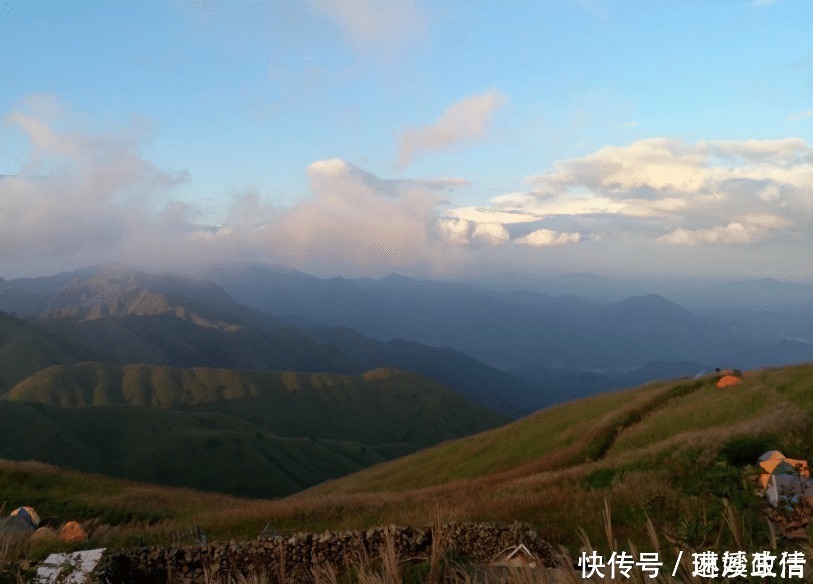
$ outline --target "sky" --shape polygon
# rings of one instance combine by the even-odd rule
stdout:
[[[201,0],[62,2],[0,1],[0,277],[9,278],[114,262],[157,267],[242,260],[287,264],[319,275],[382,276],[394,271],[415,276],[450,278],[513,272],[545,275],[578,272],[641,277],[772,277],[796,281],[813,281],[813,35],[813,4],[807,0],[574,0],[501,2],[469,0]]]

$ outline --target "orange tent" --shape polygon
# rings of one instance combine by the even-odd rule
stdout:
[[[719,379],[716,385],[717,388],[724,388],[733,386],[738,384],[742,381],[739,377],[732,375],[725,375]]]
[[[78,522],[74,521],[68,521],[59,529],[58,536],[64,542],[75,542],[87,540],[87,536],[84,530]]]

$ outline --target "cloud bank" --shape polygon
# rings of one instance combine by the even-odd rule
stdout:
[[[531,190],[495,196],[485,206],[452,208],[445,213],[450,218],[485,224],[522,225],[557,225],[570,228],[559,232],[545,227],[511,240],[517,243],[540,246],[593,241],[614,235],[651,240],[663,245],[682,246],[714,246],[754,244],[773,239],[793,239],[810,232],[813,225],[813,150],[801,139],[698,142],[692,145],[670,137],[636,141],[624,147],[605,147],[588,156],[557,162],[550,171],[528,178]]]
[[[116,132],[98,133],[69,128],[48,99],[36,99],[5,116],[5,125],[23,133],[30,145],[29,156],[17,175],[0,178],[0,275],[36,274],[109,261],[165,266],[187,263],[247,260],[284,263],[317,273],[382,275],[394,270],[418,274],[449,274],[465,266],[475,271],[559,264],[575,269],[623,264],[631,249],[642,266],[695,261],[701,252],[746,263],[758,256],[773,258],[781,247],[788,268],[810,273],[806,252],[813,229],[813,149],[802,139],[697,142],[692,145],[673,138],[652,138],[621,146],[609,146],[579,158],[559,161],[546,171],[527,178],[527,190],[504,193],[476,204],[454,205],[455,190],[469,184],[464,178],[385,179],[338,158],[315,161],[306,168],[311,194],[290,207],[275,207],[265,193],[239,192],[217,225],[203,224],[195,205],[172,198],[173,189],[191,180],[187,172],[160,169],[139,153],[151,129],[138,121]]]
[[[172,189],[190,179],[186,171],[172,172],[160,169],[139,154],[148,133],[138,125],[105,135],[61,129],[61,122],[21,108],[5,117],[5,124],[22,132],[30,142],[30,155],[19,174],[0,178],[0,267],[17,273],[33,267],[33,273],[105,262],[124,262],[161,265],[246,259],[283,262],[302,267],[362,273],[396,269],[430,270],[450,253],[436,220],[444,192],[467,185],[464,179],[452,177],[421,180],[390,180],[380,178],[341,159],[315,161],[306,170],[311,186],[311,196],[288,208],[275,207],[257,192],[238,193],[219,225],[200,224],[200,214],[191,204],[172,199]]]

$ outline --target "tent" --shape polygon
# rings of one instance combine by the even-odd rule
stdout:
[[[8,517],[0,518],[0,536],[9,535],[13,535],[30,534],[34,532],[34,528],[28,518],[17,515]]]
[[[775,459],[777,460],[781,460],[786,458],[784,454],[777,450],[770,450],[761,455],[758,459],[759,462],[763,462],[769,460]]]
[[[58,530],[58,538],[64,542],[75,542],[87,540],[87,536],[84,530],[78,522],[74,521],[68,521]]]
[[[719,379],[716,385],[717,388],[725,388],[733,386],[741,383],[741,379],[734,375],[725,375]]]
[[[807,461],[792,459],[771,459],[759,463],[760,468],[765,472],[769,474],[793,474],[808,477],[810,476]]]
[[[797,475],[787,474],[772,474],[769,480],[765,495],[772,506],[776,507],[780,505],[794,505],[802,498],[813,500],[813,484],[810,480]]]
[[[19,516],[24,518],[30,522],[31,526],[35,529],[40,525],[40,519],[38,515],[35,510],[31,507],[19,507],[13,511],[10,515],[13,516]]]
[[[760,456],[758,466],[763,473],[756,478],[756,483],[759,488],[764,489],[768,488],[772,477],[775,475],[788,475],[806,478],[810,477],[807,460],[788,459],[779,451],[773,450],[767,452]]]

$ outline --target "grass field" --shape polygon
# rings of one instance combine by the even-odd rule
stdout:
[[[746,546],[769,545],[772,537],[761,510],[766,504],[752,492],[748,467],[762,451],[776,447],[791,457],[810,458],[813,441],[813,365],[756,371],[737,386],[724,390],[716,389],[714,375],[695,380],[677,380],[589,398],[547,409],[507,426],[451,442],[321,485],[280,501],[250,500],[122,482],[26,463],[0,463],[0,499],[9,505],[33,504],[44,514],[71,514],[90,525],[93,543],[111,545],[169,542],[176,535],[199,525],[214,538],[251,538],[268,526],[279,531],[365,528],[382,524],[427,525],[439,508],[445,521],[528,521],[543,538],[576,551],[582,544],[581,528],[590,540],[605,541],[604,502],[612,512],[614,538],[643,546],[649,539],[647,519],[654,521],[663,537],[689,548],[712,547],[731,542],[729,510],[736,515],[737,535]]]

